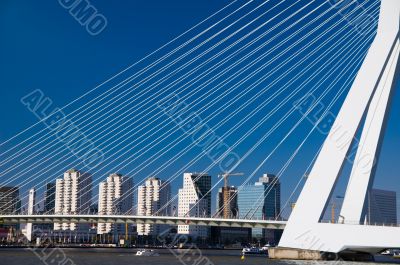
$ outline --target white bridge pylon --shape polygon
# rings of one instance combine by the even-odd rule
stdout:
[[[373,183],[376,165],[385,128],[387,116],[390,108],[391,99],[399,73],[399,48],[400,0],[382,0],[377,34],[338,115],[326,140],[294,208],[279,244],[282,247],[330,252],[338,253],[344,251],[360,251],[370,253],[376,253],[387,248],[400,248],[400,227],[371,226],[364,223],[365,215],[366,196]],[[321,219],[332,193],[356,134],[359,128],[362,128],[362,135],[358,145],[356,157],[347,188],[338,224],[320,223]]]

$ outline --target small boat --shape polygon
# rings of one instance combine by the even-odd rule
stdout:
[[[260,249],[255,247],[252,247],[248,248],[243,248],[242,253],[244,256],[247,255],[268,255],[268,252],[262,249]]]
[[[269,248],[271,248],[271,245],[269,244],[264,245],[261,249],[262,251],[267,252],[268,252]]]
[[[393,254],[393,251],[389,250],[386,250],[382,252],[381,255],[390,256],[394,255]]]
[[[155,251],[151,249],[141,249],[136,252],[136,256],[159,256],[159,254]]]

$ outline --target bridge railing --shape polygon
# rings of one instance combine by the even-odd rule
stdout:
[[[236,217],[225,218],[217,216],[184,216],[184,217],[176,215],[167,215],[163,214],[149,215],[127,214],[110,214],[88,213],[71,213],[65,214],[61,213],[57,213],[37,212],[38,213],[30,214],[33,216],[38,216],[42,215],[45,216],[54,215],[58,216],[62,215],[73,216],[83,215],[88,216],[100,216],[98,215],[105,216],[111,216],[115,215],[120,216],[139,216],[160,217],[172,217],[193,218],[203,218],[224,219],[249,220],[264,221],[287,221],[287,219],[281,218],[269,218],[251,217],[253,218],[245,217],[240,217],[236,216]],[[26,216],[30,215],[25,212],[20,212],[18,213],[14,213],[0,214],[0,218],[3,216],[16,215],[22,216]]]
[[[360,222],[354,221],[339,222],[335,221],[337,222],[333,222],[333,224],[341,224],[354,225],[358,225],[375,226],[393,227],[400,227],[400,224],[396,223],[378,222],[363,223],[361,224]],[[332,223],[332,221],[326,220],[321,220],[321,223]]]

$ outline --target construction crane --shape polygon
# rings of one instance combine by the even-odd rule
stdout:
[[[125,246],[126,246],[130,245],[128,243],[129,236],[128,238],[128,224],[126,221],[125,226],[125,241],[124,242]]]
[[[242,176],[245,174],[241,173],[234,173],[224,172],[226,173],[219,174],[218,177],[220,177],[224,178],[224,186],[222,190],[223,196],[223,218],[230,218],[231,213],[230,204],[231,198],[230,191],[228,183],[228,178],[232,176]]]
[[[242,176],[245,174],[241,173],[230,173],[226,172],[226,173],[219,174],[218,177],[223,177],[224,179],[224,187],[227,188],[228,186],[228,177],[233,176]]]

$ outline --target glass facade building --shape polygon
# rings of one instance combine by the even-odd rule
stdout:
[[[9,214],[16,214],[20,213],[21,203],[19,196],[19,188],[17,187],[11,187],[3,186],[5,187],[0,187],[0,214],[6,215]]]
[[[242,219],[257,219],[259,220],[278,219],[281,209],[281,193],[279,180],[273,175],[265,174],[253,185],[245,186],[238,191],[238,201],[239,217]],[[267,232],[263,229],[252,229],[252,237],[257,238],[265,238]]]
[[[53,183],[47,183],[46,186],[45,196],[44,209],[45,213],[50,214],[54,213],[55,205],[56,183],[55,185],[54,181]]]
[[[383,190],[377,189],[373,189],[368,193],[367,200],[367,217],[366,219],[367,223],[379,225],[397,225],[397,211],[396,196],[396,192],[392,191]]]

